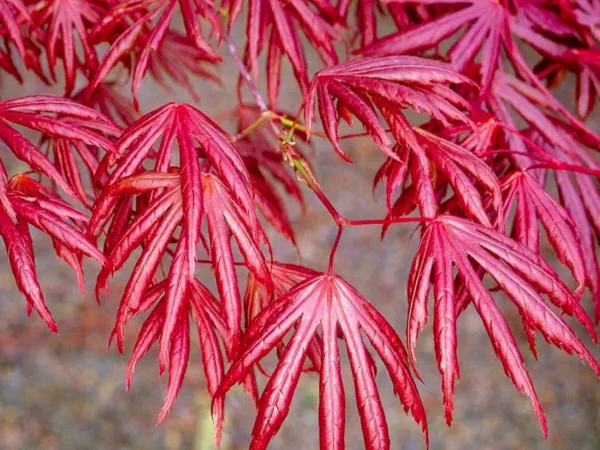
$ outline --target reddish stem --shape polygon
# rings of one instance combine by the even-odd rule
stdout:
[[[251,75],[249,72],[234,43],[228,34],[224,34],[224,39],[227,45],[229,52],[235,61],[241,76],[246,83],[258,107],[262,114],[268,113],[269,109],[266,102],[255,85]]]
[[[345,222],[346,222],[333,205],[318,186],[310,186],[314,193],[324,206],[332,217],[338,226],[344,226]]]
[[[338,229],[330,254],[328,268],[328,275],[331,275],[332,273],[334,263],[335,255],[339,246],[339,245],[344,228],[344,225],[340,224],[338,227]]]
[[[209,259],[196,259],[196,263],[203,264],[213,264],[213,261]],[[236,266],[240,266],[244,267],[248,265],[244,262],[235,261],[233,264]]]

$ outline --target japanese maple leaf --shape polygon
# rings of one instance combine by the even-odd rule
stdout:
[[[173,33],[169,28],[177,5],[179,5],[187,35],[187,40],[198,49],[202,58],[207,61],[220,61],[220,57],[211,47],[202,35],[197,15],[208,20],[215,36],[220,39],[220,30],[218,18],[211,2],[204,0],[125,0],[114,4],[110,12],[96,25],[93,34],[97,41],[105,40],[113,44],[105,56],[96,75],[92,85],[104,79],[109,71],[123,58],[129,55],[134,48],[137,56],[133,74],[132,90],[134,97],[149,66],[151,57],[157,53],[171,54],[178,48],[162,48],[169,35]],[[179,62],[189,60],[189,51],[188,56],[174,54],[173,57],[181,58]],[[176,71],[176,65],[169,64],[171,71]],[[156,24],[151,24],[156,18]]]
[[[407,121],[402,115],[401,109],[410,108],[431,116],[448,126],[451,122],[471,122],[461,110],[469,108],[465,100],[449,88],[449,84],[472,83],[469,79],[455,72],[446,64],[417,57],[403,56],[389,56],[378,58],[362,58],[320,70],[314,77],[305,100],[304,108],[305,120],[309,135],[314,113],[315,100],[318,100],[319,115],[323,124],[324,130],[335,150],[343,159],[349,160],[339,146],[338,125],[341,117],[350,124],[354,115],[361,122],[372,139],[388,156],[398,159],[397,155],[390,148],[392,144],[378,118],[376,109],[388,109],[386,120],[390,125],[392,120]]]
[[[119,133],[118,128],[108,119],[94,110],[62,97],[46,95],[35,95],[0,101],[0,138],[18,159],[26,163],[36,171],[46,176],[58,185],[71,197],[81,199],[77,192],[76,179],[70,177],[67,172],[71,170],[78,174],[78,168],[72,165],[58,167],[22,134],[9,124],[13,124],[41,133],[46,140],[60,142],[59,146],[64,146],[83,149],[87,145],[113,151],[113,144],[110,137]],[[67,153],[71,156],[70,149]]]
[[[389,448],[390,440],[384,412],[374,377],[368,351],[362,336],[363,332],[384,364],[406,412],[410,412],[422,428],[427,440],[427,426],[423,406],[408,366],[407,354],[398,336],[383,316],[352,287],[338,275],[316,274],[299,283],[288,292],[267,306],[253,321],[245,333],[243,350],[225,375],[217,393],[216,399],[226,393],[234,384],[242,381],[248,372],[282,340],[295,324],[296,328],[260,398],[250,448],[254,450],[265,449],[286,418],[307,354],[308,345],[320,326],[322,333],[321,348],[319,424],[321,449],[344,449],[345,399],[341,374],[339,349],[337,344],[338,336],[345,341],[354,379],[357,402],[366,448]]]
[[[5,52],[0,49],[0,67],[3,71],[12,76],[21,84],[23,80],[20,74],[18,69],[14,63],[9,53]]]
[[[21,28],[21,23],[31,22],[31,17],[25,4],[20,0],[0,0],[0,36],[6,36],[7,39],[14,44],[22,59],[26,62],[25,36],[24,38]],[[7,53],[1,53],[10,60],[10,50],[7,45]],[[12,60],[9,64],[12,65]]]
[[[175,169],[170,173],[144,172],[123,179],[105,188],[105,197],[114,198],[126,194],[141,194],[154,191],[156,195],[151,202],[119,230],[120,237],[112,247],[106,264],[99,275],[96,288],[97,292],[106,288],[106,280],[110,273],[120,269],[134,251],[142,245],[143,250],[132,272],[124,291],[119,309],[119,316],[128,315],[130,311],[136,311],[154,280],[158,268],[178,227],[182,227],[167,278],[168,284],[165,321],[160,350],[161,366],[165,365],[169,354],[171,337],[176,328],[176,321],[186,297],[185,284],[195,275],[196,255],[196,244],[190,246],[187,239],[195,239],[198,243],[202,217],[206,217],[209,246],[221,301],[221,312],[226,321],[228,354],[233,356],[237,351],[241,326],[241,302],[230,239],[235,237],[247,267],[270,292],[272,287],[266,263],[255,237],[258,225],[252,223],[234,199],[229,191],[215,175],[204,172],[197,172],[202,216],[193,216],[197,209],[188,206],[184,174]],[[123,348],[122,329],[116,328],[114,333],[119,349]],[[189,226],[191,214],[194,221]]]
[[[182,288],[185,292],[186,300],[175,319],[175,327],[171,335],[171,350],[168,357],[168,372],[169,376],[166,396],[158,417],[157,424],[162,422],[175,402],[183,383],[190,355],[190,318],[197,330],[202,357],[202,362],[209,395],[214,396],[224,374],[224,364],[219,339],[226,339],[226,326],[221,316],[218,302],[208,289],[195,279],[184,280]],[[149,288],[137,309],[119,310],[115,329],[122,330],[128,320],[147,311],[152,310],[144,320],[133,348],[126,375],[126,387],[128,391],[131,387],[136,364],[151,348],[157,342],[162,342],[168,315],[168,307],[169,291],[172,290],[168,280],[163,280]],[[213,406],[213,419],[216,425],[216,441],[219,442],[223,420],[224,404],[223,400],[217,400]]]
[[[241,325],[241,304],[230,240],[234,236],[249,268],[260,281],[270,287],[270,281],[265,261],[258,247],[261,241],[268,242],[264,231],[256,217],[253,192],[249,176],[242,159],[221,129],[197,109],[186,105],[168,104],[138,119],[117,141],[115,152],[106,155],[96,175],[107,174],[110,167],[115,167],[107,178],[103,195],[96,201],[88,232],[91,237],[98,238],[111,216],[117,225],[108,230],[111,245],[127,234],[128,209],[132,206],[123,203],[117,207],[124,193],[149,192],[151,201],[137,211],[138,218],[159,208],[171,207],[169,220],[163,218],[165,210],[160,214],[143,219],[147,224],[154,223],[152,232],[146,227],[141,241],[131,241],[133,246],[126,251],[120,250],[117,242],[112,249],[111,255],[127,256],[143,242],[145,250],[130,279],[123,301],[136,305],[150,283],[175,230],[181,224],[180,242],[185,239],[185,250],[179,246],[175,256],[185,257],[188,276],[192,276],[195,265],[197,243],[206,241],[201,237],[201,225],[204,217],[207,222],[208,239],[224,314],[229,328],[231,347],[230,355],[235,353]],[[174,141],[178,144],[181,167],[173,173],[169,172]],[[155,172],[140,172],[146,159],[153,159]],[[162,189],[172,185],[174,191],[173,196],[159,201]],[[124,261],[113,265],[111,256],[106,270],[116,270]],[[168,343],[162,352],[164,361],[168,352]],[[98,279],[102,288],[106,273]],[[179,291],[176,301],[181,302],[183,294]],[[159,148],[154,152],[153,145],[160,140]],[[159,226],[165,228],[159,234]]]
[[[118,86],[113,83],[108,82],[98,83],[91,95],[87,95],[88,91],[84,88],[73,96],[74,100],[98,111],[115,122],[123,126],[127,126],[133,123],[139,117],[133,106],[131,100],[124,95],[118,90]]]
[[[594,181],[590,177],[577,174],[572,175],[564,171],[557,171],[555,175],[561,202],[576,226],[580,236],[580,240],[584,261],[586,284],[593,294],[595,323],[600,323],[600,268],[597,257],[596,248],[596,238],[600,225],[598,213],[600,213],[600,196]]]
[[[356,36],[352,36],[354,41],[356,37],[360,37],[360,47],[364,47],[370,44],[377,39],[377,34],[378,12],[383,13],[387,12],[399,29],[404,29],[430,19],[431,17],[426,5],[418,5],[394,2],[389,2],[384,4],[368,0],[358,0],[357,5],[354,9],[355,19]],[[340,16],[348,20],[351,4],[351,0],[340,0],[337,5]]]
[[[37,276],[32,241],[29,231],[30,224],[50,237],[55,245],[58,255],[72,265],[81,281],[81,267],[80,258],[84,255],[104,264],[105,258],[78,228],[77,224],[86,224],[87,217],[61,200],[52,190],[24,175],[17,175],[9,180],[4,166],[0,162],[0,235],[4,241],[9,261],[19,290],[26,297],[28,314],[35,310],[44,321],[52,332],[57,332],[57,326],[45,302]]]
[[[421,129],[412,129],[406,120],[397,119],[387,119],[392,126],[392,133],[398,142],[397,153],[399,160],[389,158],[380,169],[375,179],[375,185],[382,178],[387,178],[386,199],[389,213],[394,217],[412,212],[413,205],[418,204],[422,217],[433,217],[437,215],[441,198],[445,195],[445,189],[440,193],[439,186],[441,179],[451,187],[463,213],[474,220],[489,227],[502,225],[503,219],[500,185],[494,172],[479,158],[461,146],[453,143]],[[485,197],[486,192],[491,194],[492,211],[487,211]],[[401,189],[401,194],[396,204],[392,207],[392,196],[397,189]],[[411,186],[405,189],[405,184],[410,174]],[[439,174],[437,184],[434,178],[434,173]],[[388,110],[384,110],[382,115],[387,116]]]
[[[97,145],[90,145],[84,141],[76,139],[55,136],[47,134],[42,137],[41,142],[46,148],[46,154],[54,164],[57,170],[65,179],[75,194],[78,201],[88,208],[90,208],[95,197],[95,193],[87,188],[88,182],[92,180],[98,168],[102,148]],[[112,149],[112,141],[121,133],[120,129],[108,120],[101,122],[95,122],[74,117],[58,115],[57,119],[63,125],[67,125],[87,131],[98,133],[100,136],[104,135],[111,146],[106,148]],[[101,113],[109,113],[113,112],[107,103],[103,101]],[[122,106],[114,106],[118,112],[122,112]],[[86,174],[82,173],[81,167],[85,167]]]
[[[533,18],[529,15],[523,15],[519,20],[515,19],[511,27],[514,33],[538,51],[545,58],[535,66],[535,70],[541,77],[548,78],[551,84],[556,85],[568,70],[576,75],[576,111],[580,118],[586,118],[593,109],[600,86],[600,52],[598,52],[596,44],[591,36],[579,37],[577,30],[563,27],[557,27],[556,23],[560,23],[559,19],[551,15],[551,30],[545,27],[538,30],[528,23]],[[563,44],[572,41],[571,45]],[[546,16],[551,13],[545,12]]]
[[[147,29],[147,24],[159,13],[160,9],[155,9],[140,18],[115,38],[108,38],[112,43],[91,80],[88,90],[92,90],[107,77],[110,72],[120,61],[133,71],[131,90],[136,108],[138,107],[136,94],[140,87],[144,76],[148,71],[162,87],[167,87],[165,77],[169,77],[179,84],[187,88],[197,101],[198,96],[193,87],[186,70],[200,77],[219,82],[218,78],[208,70],[206,66],[220,60],[217,55],[197,46],[182,34],[168,28],[168,21],[158,26],[152,31]],[[130,68],[130,56],[132,53],[136,55],[134,67]],[[174,2],[171,9],[175,6]]]
[[[457,351],[456,319],[467,303],[472,302],[482,320],[496,353],[508,375],[519,391],[529,396],[545,434],[547,430],[546,420],[519,350],[509,327],[492,296],[482,283],[480,269],[491,276],[517,307],[527,325],[540,331],[545,340],[570,354],[575,354],[600,376],[600,367],[589,351],[560,316],[551,309],[542,295],[546,295],[552,304],[569,316],[573,316],[586,327],[589,334],[596,340],[594,328],[578,301],[550,267],[536,252],[496,231],[461,218],[444,215],[430,222],[423,231],[422,238],[410,271],[408,286],[409,312],[407,326],[407,345],[413,362],[415,342],[428,319],[427,304],[431,282],[434,287],[434,338],[437,364],[441,373],[447,423],[452,421],[454,381],[459,377]],[[457,286],[466,293],[458,303]],[[458,275],[455,283],[454,268]]]
[[[543,186],[531,173],[513,172],[502,181],[502,188],[504,195],[504,208],[505,214],[509,214],[514,202],[517,206],[513,224],[513,238],[536,253],[540,252],[540,241],[538,220],[545,229],[548,239],[555,251],[559,260],[570,269],[575,279],[581,288],[586,284],[586,272],[582,249],[580,245],[580,237],[576,226],[565,209],[546,192]]]
[[[107,183],[112,184],[135,173],[143,167],[143,163],[148,159],[154,160],[153,169],[158,172],[166,172],[171,164],[174,142],[178,144],[181,163],[181,174],[186,193],[184,197],[184,209],[193,215],[194,220],[199,220],[202,204],[199,183],[200,163],[198,152],[217,173],[232,193],[247,216],[250,223],[256,222],[251,183],[242,158],[230,142],[225,132],[209,118],[197,109],[189,105],[169,103],[141,117],[124,132],[115,145],[115,152],[109,154],[103,159],[96,175],[97,179],[107,175]],[[96,212],[90,223],[90,235],[98,237],[110,217],[112,209],[119,199],[114,196],[106,196],[98,201],[95,208]],[[191,240],[190,246],[196,246],[197,236]],[[161,142],[155,152],[154,145]],[[114,165],[114,170],[108,175],[109,171]],[[193,226],[190,217],[189,227]]]
[[[570,227],[576,229],[579,239],[579,244],[582,250],[585,276],[585,285],[592,291],[596,324],[600,319],[600,269],[598,265],[597,254],[595,247],[595,237],[600,229],[600,194],[598,190],[597,181],[592,176],[575,172],[570,173],[565,170],[554,170],[554,175],[558,189],[560,203],[567,212],[567,219]],[[576,165],[596,167],[595,160],[584,153],[579,153],[576,158],[561,152],[558,147],[550,145],[539,133],[531,136],[535,142],[557,159],[571,165]]]
[[[365,56],[377,56],[411,54],[436,47],[443,41],[465,28],[466,30],[454,43],[448,53],[453,68],[462,73],[468,65],[473,62],[481,50],[481,78],[482,92],[486,94],[498,66],[502,45],[510,53],[514,51],[508,20],[509,12],[502,3],[495,0],[387,0],[386,3],[450,6],[444,13],[426,22],[399,31],[374,42],[361,49],[360,53]]]
[[[303,93],[306,93],[308,85],[308,69],[305,54],[300,38],[300,31],[304,34],[312,48],[317,52],[324,64],[333,65],[338,61],[333,42],[340,41],[341,37],[334,25],[343,21],[336,10],[329,1],[317,0],[249,0],[246,33],[248,38],[245,55],[250,70],[256,77],[258,73],[258,56],[267,47],[266,73],[268,85],[273,87],[274,94],[269,97],[272,101],[276,99],[280,83],[282,58],[286,56],[290,62],[296,79]],[[237,15],[233,13],[230,17],[230,25]],[[270,108],[276,108],[273,103]]]
[[[510,129],[514,130],[518,129],[515,119],[509,109],[510,106],[518,115],[528,123],[531,129],[537,132],[551,145],[559,148],[561,152],[573,156],[579,155],[582,151],[574,140],[557,125],[554,118],[550,113],[554,109],[556,100],[546,91],[541,90],[539,86],[534,86],[505,73],[499,73],[495,78],[487,103],[490,109],[497,118]],[[600,138],[573,117],[565,117],[571,126],[586,137],[591,144],[600,149]],[[507,139],[511,148],[521,153],[527,153],[528,149],[522,138],[516,134],[508,133]],[[513,159],[523,168],[530,164],[530,159],[516,154]]]
[[[354,34],[351,41],[353,42],[360,37],[360,47],[364,47],[370,44],[377,39],[378,30],[377,29],[378,22],[383,22],[378,19],[378,15],[389,15],[398,29],[404,29],[431,19],[431,16],[426,5],[411,4],[394,2],[382,3],[369,0],[358,0],[355,8],[349,8],[352,3],[350,0],[340,0],[337,5],[340,16],[344,18],[349,22],[349,12],[353,9],[355,17],[355,25],[350,29]]]
[[[74,88],[77,70],[81,69],[85,73],[89,73],[96,69],[98,63],[95,49],[88,35],[89,28],[97,22],[106,12],[106,4],[102,2],[93,2],[86,0],[42,0],[33,9],[32,18],[36,39],[43,43],[46,53],[49,71],[52,78],[56,82],[55,68],[58,57],[62,58],[65,78],[65,91],[68,96]],[[83,60],[78,59],[77,47],[82,48]],[[75,40],[75,33],[79,38],[77,43]]]
[[[202,79],[209,80],[221,85],[220,78],[210,71],[210,66],[215,64],[215,59],[206,55],[204,51],[197,48],[183,35],[173,30],[168,30],[158,50],[152,53],[149,59],[148,70],[152,77],[164,88],[169,91],[170,89],[165,78],[170,78],[176,85],[184,87],[189,91],[196,102],[200,102],[200,96],[194,87],[194,82],[188,74],[192,74]],[[137,68],[134,74],[132,89],[134,95],[141,82],[143,75]],[[134,78],[139,73],[139,78]]]
[[[74,142],[64,139],[53,139],[48,142],[48,152],[52,155],[51,157],[57,170],[64,178],[75,193],[78,201],[88,208],[91,208],[93,200],[96,197],[86,188],[84,178],[80,170],[80,160],[87,170],[87,179],[92,179],[94,174],[98,167],[98,154],[83,143],[79,142]]]
[[[26,69],[35,74],[40,81],[49,86],[51,84],[46,75],[41,62],[41,55],[42,51],[30,36],[25,35],[22,40],[24,48],[24,53],[23,64]],[[0,50],[0,67],[7,73],[15,78],[19,83],[23,83],[23,79],[18,68],[19,64],[13,60],[13,55],[10,46],[6,45],[9,43],[7,36],[4,39],[6,51]],[[0,29],[0,36],[2,36],[4,30]]]

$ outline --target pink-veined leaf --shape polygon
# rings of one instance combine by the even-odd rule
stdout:
[[[423,406],[408,367],[407,353],[399,338],[387,321],[355,290],[345,281],[336,275],[316,274],[297,284],[287,293],[268,305],[255,319],[245,333],[243,350],[226,374],[217,393],[217,398],[225,393],[236,383],[242,382],[247,373],[276,346],[295,324],[296,328],[260,398],[250,448],[254,450],[265,449],[285,419],[307,355],[308,344],[315,335],[318,326],[322,328],[322,354],[319,415],[321,449],[344,449],[344,393],[340,375],[338,335],[345,341],[355,382],[357,402],[366,448],[388,448],[390,444],[386,420],[363,336],[363,332],[384,364],[392,380],[395,392],[400,399],[405,412],[410,412],[427,437],[427,429]]]
[[[466,305],[458,301],[459,297],[452,274],[452,266],[456,267],[458,286],[466,292],[460,300],[473,302],[489,335],[495,351],[505,370],[519,391],[530,397],[545,435],[547,431],[546,420],[520,352],[506,321],[491,295],[482,283],[478,267],[488,273],[515,304],[528,325],[538,330],[548,342],[570,354],[575,354],[600,376],[600,368],[590,352],[559,315],[550,308],[542,294],[564,313],[575,318],[584,325],[595,341],[596,335],[591,322],[577,300],[557,275],[537,253],[496,231],[460,218],[441,215],[426,226],[410,272],[408,287],[409,310],[407,330],[407,344],[414,363],[414,346],[419,333],[426,324],[428,316],[427,305],[431,279],[433,278],[435,299],[434,317],[436,358],[442,377],[447,422],[451,421],[454,382],[459,374],[456,356],[456,319]]]
[[[310,127],[313,120],[315,101],[318,101],[319,114],[325,133],[336,151],[343,159],[349,160],[339,145],[338,130],[340,116],[337,112],[342,106],[347,112],[348,116],[352,115],[357,117],[373,140],[388,156],[398,159],[397,155],[391,149],[392,144],[378,118],[376,108],[390,108],[390,114],[385,120],[389,123],[395,117],[405,121],[401,110],[407,108],[429,115],[447,125],[453,122],[471,123],[462,111],[469,108],[468,103],[446,86],[452,84],[472,83],[469,79],[455,72],[446,64],[416,57],[393,57],[364,58],[351,61],[318,71],[311,83],[304,105],[305,122],[310,135]]]
[[[82,156],[89,153],[87,146],[100,148],[109,152],[113,151],[112,137],[119,133],[119,129],[108,119],[100,113],[70,100],[55,96],[43,95],[36,95],[0,101],[0,137],[17,158],[28,164],[36,171],[46,176],[58,185],[72,198],[83,200],[77,175],[79,171],[71,159],[55,164],[23,135],[9,124],[21,126],[42,133],[44,139],[58,144],[58,157],[70,158],[74,150],[81,155],[90,170],[94,170],[94,158]],[[71,177],[68,172],[75,172]]]
[[[49,71],[52,79],[56,81],[55,68],[58,56],[62,59],[65,79],[65,92],[68,96],[74,89],[77,69],[81,70],[86,74],[93,72],[98,64],[95,48],[88,34],[88,30],[106,13],[106,4],[102,2],[95,2],[87,0],[51,0],[38,3],[39,7],[33,9],[32,17],[34,32],[39,35],[38,40],[43,43],[46,53]],[[83,51],[83,61],[78,56],[78,46]],[[75,40],[75,33],[79,38],[77,43]]]
[[[9,260],[18,287],[28,302],[28,313],[34,308],[52,331],[57,333],[57,326],[45,302],[37,277],[32,241],[28,229],[29,225],[36,227],[51,238],[57,250],[57,254],[75,270],[81,288],[82,272],[80,258],[84,256],[94,259],[103,265],[106,260],[104,256],[86,237],[78,228],[87,221],[87,217],[83,214],[60,200],[59,196],[48,188],[24,175],[17,175],[7,182],[5,168],[1,165],[2,181],[2,206],[0,206],[0,232],[5,244]],[[52,195],[46,195],[48,190]]]

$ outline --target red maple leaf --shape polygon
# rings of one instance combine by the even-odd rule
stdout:
[[[75,85],[76,73],[79,68],[84,74],[92,73],[98,65],[96,52],[88,34],[89,28],[99,20],[106,12],[106,4],[102,2],[94,2],[87,0],[45,0],[40,2],[32,9],[33,34],[36,39],[43,44],[46,52],[48,66],[52,79],[56,82],[55,68],[58,57],[62,58],[65,78],[65,92],[67,96],[72,92]],[[78,46],[83,50],[83,60],[79,59],[76,50]],[[78,44],[75,40],[75,33],[79,36]]]
[[[113,143],[110,137],[119,133],[118,128],[108,119],[96,111],[70,100],[58,96],[42,95],[20,97],[16,99],[0,101],[0,137],[17,158],[26,163],[34,170],[46,176],[58,185],[72,198],[87,202],[87,197],[80,191],[79,178],[79,170],[72,160],[73,149],[93,168],[93,160],[84,156],[88,151],[86,146],[101,148],[110,152],[113,150]],[[56,165],[23,135],[9,124],[18,125],[42,133],[44,139],[52,142],[57,160]]]
[[[0,162],[0,235],[4,241],[9,261],[14,274],[17,286],[26,299],[28,315],[35,309],[52,332],[57,332],[57,326],[45,302],[43,294],[37,278],[32,240],[29,231],[29,225],[36,227],[51,238],[57,250],[57,254],[73,267],[78,277],[81,289],[83,290],[82,279],[81,257],[86,256],[96,260],[104,265],[105,257],[85,236],[77,227],[87,224],[87,217],[61,200],[56,193],[46,186],[24,175],[17,175],[9,180],[4,166]]]
[[[308,41],[326,65],[337,64],[337,57],[333,43],[342,39],[334,24],[344,22],[337,10],[326,0],[249,0],[246,34],[248,38],[245,55],[250,70],[254,75],[258,75],[258,56],[268,45],[266,66],[267,84],[272,87],[270,98],[272,108],[276,108],[275,102],[279,88],[281,73],[281,65],[284,54],[289,59],[296,79],[303,93],[307,92],[308,82],[308,69],[304,50],[300,42],[299,30],[305,35]],[[236,19],[242,1],[231,1],[230,25]]]
[[[314,113],[315,99],[318,99],[319,114],[326,134],[338,154],[344,159],[349,160],[340,147],[337,129],[341,118],[352,124],[352,116],[356,116],[376,144],[390,157],[398,159],[397,155],[390,149],[391,143],[379,121],[375,107],[381,110],[387,109],[386,121],[392,126],[391,122],[395,120],[407,122],[400,110],[410,108],[429,115],[447,125],[453,122],[471,123],[460,109],[468,109],[468,105],[464,99],[446,86],[450,84],[472,83],[469,79],[455,72],[446,64],[416,57],[396,56],[378,58],[364,58],[344,63],[319,71],[314,77],[305,100],[304,108],[305,120],[309,135]]]
[[[500,61],[501,47],[504,46],[509,54],[515,51],[510,32],[508,17],[509,13],[503,3],[495,0],[421,0],[417,2],[398,0],[388,0],[387,3],[416,3],[422,5],[457,6],[444,9],[444,13],[426,22],[421,23],[387,36],[359,50],[361,54],[367,56],[379,56],[411,54],[436,47],[443,41],[454,35],[464,27],[467,31],[457,39],[447,53],[455,71],[462,72],[472,63],[482,49],[481,64],[481,76],[482,92],[486,93]]]
[[[120,310],[137,309],[142,298],[153,280],[157,269],[177,227],[182,224],[182,233],[173,257],[181,265],[175,269],[173,261],[168,278],[177,286],[182,284],[195,273],[196,247],[199,240],[206,241],[200,236],[201,220],[206,217],[212,260],[216,273],[222,311],[228,326],[229,354],[234,355],[237,349],[241,323],[241,303],[230,240],[234,236],[249,268],[261,283],[272,289],[266,264],[257,244],[265,234],[260,224],[237,203],[228,188],[212,173],[200,171],[198,158],[195,154],[191,157],[197,160],[197,172],[174,169],[170,173],[146,172],[122,178],[106,187],[105,192],[98,201],[91,220],[90,231],[93,237],[98,224],[106,221],[106,211],[115,206],[121,195],[130,194],[154,193],[153,202],[144,209],[139,209],[134,219],[114,230],[120,235],[118,239],[113,238],[108,262],[98,278],[97,291],[105,287],[106,278],[111,271],[118,270],[137,247],[144,243],[144,249],[125,289]],[[171,316],[176,317],[185,295],[184,291],[173,291]],[[161,357],[164,362],[168,353],[168,333],[161,348]],[[182,164],[195,164],[183,158]],[[117,335],[120,349],[123,338]],[[114,218],[119,218],[120,213],[117,208]],[[167,330],[174,325],[167,323]]]
[[[257,417],[252,434],[251,450],[265,449],[285,419],[306,358],[308,345],[320,325],[322,331],[321,350],[319,419],[321,448],[344,449],[345,405],[344,391],[341,375],[339,350],[337,345],[338,335],[345,341],[354,378],[357,402],[366,448],[390,448],[389,434],[369,355],[362,337],[363,332],[384,364],[406,412],[410,412],[422,428],[427,440],[427,426],[422,403],[408,367],[407,354],[398,336],[382,315],[345,281],[336,275],[315,274],[297,285],[269,305],[254,319],[245,333],[243,350],[225,375],[216,397],[223,395],[236,383],[241,382],[249,371],[280,342],[295,324],[296,329],[267,384],[259,400]]]
[[[408,285],[409,309],[407,331],[407,345],[413,362],[415,343],[418,335],[427,322],[427,306],[430,283],[434,284],[434,339],[438,366],[441,373],[447,423],[452,421],[454,382],[458,375],[456,321],[458,316],[471,301],[474,305],[487,331],[495,351],[505,370],[519,391],[530,397],[543,430],[547,434],[546,420],[519,350],[507,323],[491,295],[482,283],[480,269],[488,273],[515,304],[528,328],[539,330],[547,341],[570,354],[575,354],[600,376],[600,367],[589,351],[560,316],[548,306],[542,294],[564,313],[575,318],[582,323],[596,342],[596,335],[592,324],[578,301],[550,267],[536,252],[496,231],[461,218],[449,216],[440,216],[425,227],[420,244],[411,268]],[[458,273],[455,284],[453,265]],[[457,293],[457,282],[463,295]]]

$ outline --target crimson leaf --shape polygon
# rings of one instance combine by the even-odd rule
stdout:
[[[254,450],[265,449],[287,416],[293,393],[301,373],[308,345],[320,325],[322,329],[322,348],[323,362],[320,369],[320,395],[319,416],[321,449],[344,449],[345,398],[341,375],[339,350],[337,344],[338,332],[346,343],[355,385],[356,394],[366,448],[390,448],[389,435],[384,413],[367,350],[361,332],[365,334],[384,364],[392,380],[395,392],[400,398],[406,412],[410,412],[422,428],[427,440],[427,429],[423,406],[408,367],[407,354],[398,336],[383,316],[343,279],[336,275],[317,274],[309,277],[272,303],[257,316],[245,333],[243,350],[226,374],[217,393],[217,398],[225,393],[237,382],[241,382],[252,367],[274,348],[296,323],[296,330],[286,348],[259,401],[257,418],[254,426],[250,448]]]

